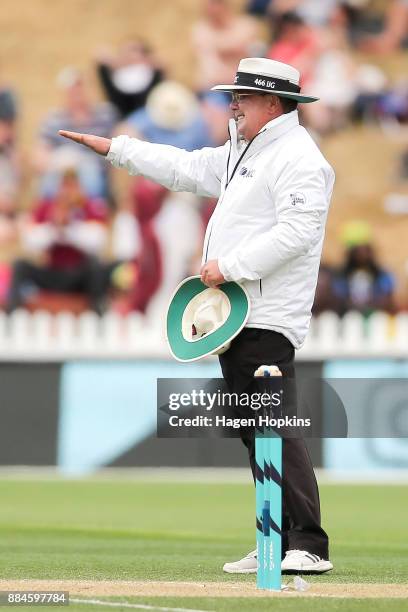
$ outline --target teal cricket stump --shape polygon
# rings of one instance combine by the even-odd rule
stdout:
[[[256,534],[258,567],[257,574],[257,588],[265,590],[281,591],[281,555],[282,543],[281,539],[282,517],[282,439],[269,427],[261,426],[256,428],[255,451],[256,477]],[[262,366],[255,372],[254,377],[268,378],[272,376],[281,375],[276,373],[276,366]],[[268,409],[262,416],[270,416]]]

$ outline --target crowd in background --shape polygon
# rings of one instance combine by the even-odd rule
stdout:
[[[250,0],[244,12],[237,14],[226,0],[202,0],[202,14],[191,30],[191,47],[195,57],[197,77],[194,90],[174,81],[147,42],[139,39],[124,42],[119,48],[98,50],[94,66],[106,101],[97,103],[91,95],[85,75],[74,67],[62,67],[55,84],[61,95],[60,108],[49,110],[38,130],[31,166],[35,174],[35,196],[29,209],[22,211],[19,207],[23,170],[16,133],[20,109],[12,86],[0,83],[0,252],[13,253],[13,258],[0,264],[0,306],[10,312],[19,307],[80,311],[90,308],[101,314],[110,308],[122,313],[160,310],[182,278],[199,272],[201,239],[216,202],[189,194],[172,193],[142,177],[128,178],[120,188],[115,188],[112,170],[105,160],[58,135],[59,128],[109,137],[121,133],[190,150],[223,144],[228,137],[229,95],[211,91],[212,85],[231,82],[241,57],[263,56],[292,64],[301,71],[303,92],[321,97],[319,102],[300,108],[301,120],[317,139],[357,122],[377,122],[380,126],[403,124],[408,120],[408,80],[391,84],[384,73],[373,64],[356,62],[356,51],[364,51],[364,55],[390,53],[404,47],[408,33],[408,0],[390,0],[386,14],[373,12],[367,0]],[[377,260],[369,225],[355,221],[343,229],[344,262],[336,268],[322,264],[314,308],[316,314],[328,309],[342,314],[354,308],[367,315],[378,308],[392,313],[397,310],[394,275]],[[259,23],[269,35],[260,37]]]

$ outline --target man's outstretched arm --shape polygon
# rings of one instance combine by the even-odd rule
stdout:
[[[59,134],[64,137],[70,139],[91,149],[97,153],[106,156],[110,149],[112,140],[110,139],[89,134],[85,134],[62,130],[59,130]]]
[[[188,191],[202,196],[219,197],[221,188],[221,179],[226,169],[229,147],[229,143],[221,147],[212,148],[208,147],[190,152],[173,146],[151,143],[124,135],[109,139],[88,134],[84,134],[60,130],[59,134],[91,149],[98,154],[106,156],[108,161],[116,168],[125,168],[130,175],[142,175],[156,182],[173,191]]]

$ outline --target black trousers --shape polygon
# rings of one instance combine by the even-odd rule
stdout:
[[[287,438],[283,440],[282,511],[282,555],[288,550],[297,549],[306,550],[325,559],[329,559],[328,544],[328,537],[321,525],[319,492],[310,457],[304,440],[299,438]],[[255,328],[246,328],[233,340],[229,349],[219,357],[223,375],[230,392],[249,393],[254,385],[254,372],[261,365],[278,365],[284,377],[295,378],[294,359],[294,348],[288,339],[281,334],[273,331]],[[247,448],[253,476],[255,482],[255,431],[253,427],[240,428],[240,437]]]

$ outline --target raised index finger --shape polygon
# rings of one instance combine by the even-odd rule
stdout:
[[[78,143],[82,144],[83,142],[83,134],[70,131],[63,130],[59,130],[59,135],[64,136],[62,137],[68,138]]]

